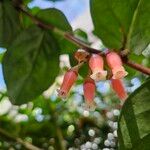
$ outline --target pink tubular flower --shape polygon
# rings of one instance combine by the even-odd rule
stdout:
[[[95,92],[96,88],[94,80],[89,77],[87,78],[86,78],[83,85],[84,97],[86,101],[86,104],[87,102],[88,106],[92,106],[94,104],[94,100],[93,102],[95,96]]]
[[[125,100],[127,97],[128,96],[126,92],[123,84],[121,80],[119,79],[111,79],[111,84],[113,89],[121,100]]]
[[[102,56],[101,56],[97,54],[92,54],[92,55],[89,60],[89,66],[92,71],[92,75],[90,76],[93,80],[97,81],[104,80],[106,79],[107,71],[104,71],[104,62]]]
[[[60,88],[60,89],[57,90],[58,94],[58,96],[62,98],[66,98],[67,95],[72,86],[76,80],[78,75],[77,71],[71,69],[67,72],[66,73],[64,77],[63,82]]]
[[[111,78],[116,79],[120,79],[124,77],[128,74],[125,70],[123,66],[122,61],[119,55],[115,52],[110,52],[106,55],[106,59],[109,66],[112,70],[113,77]]]

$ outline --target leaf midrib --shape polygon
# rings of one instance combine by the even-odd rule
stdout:
[[[132,33],[132,32],[134,28],[134,24],[138,13],[138,9],[142,1],[143,0],[139,0],[137,5],[134,11],[132,19],[130,24],[129,29],[127,36],[126,44],[125,45],[125,49],[128,49],[130,45],[130,40]]]

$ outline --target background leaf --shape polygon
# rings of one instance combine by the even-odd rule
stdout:
[[[150,99],[149,95],[150,91],[150,80],[149,80],[145,83],[132,94],[129,97],[126,101],[122,109],[121,115],[119,121],[119,128],[118,132],[119,140],[119,144],[120,150],[131,150],[129,149],[138,150],[136,149],[148,150],[150,146],[149,140],[150,138],[150,125],[149,127],[150,121],[150,115],[149,117],[150,109]]]
[[[21,23],[23,27],[24,28],[28,28],[30,26],[34,25],[34,22],[31,20],[32,19],[27,16],[22,12],[20,12]],[[34,7],[31,9],[32,8],[28,9],[27,9],[29,13],[30,13],[35,16],[40,10],[40,8],[38,7]]]
[[[16,10],[13,6],[11,1],[7,0],[3,0],[5,1],[0,1],[0,46],[3,47],[7,48],[10,44],[14,38],[20,30],[20,24],[18,12]]]
[[[33,99],[34,98],[39,95],[51,85],[54,81],[59,71],[59,48],[57,42],[53,36],[53,35],[48,33],[48,32],[37,27],[32,27],[24,31],[19,35],[11,46],[6,53],[4,57],[3,64],[3,68],[4,76],[8,91],[8,94],[10,98],[10,100],[16,104],[21,104]]]
[[[1,64],[4,54],[4,53],[0,53],[0,62]]]
[[[38,11],[37,17],[41,20],[48,24],[50,24],[64,31],[68,31],[68,32],[70,31],[71,33],[72,29],[72,28],[69,23],[65,16],[60,10],[53,8],[48,8],[50,9],[45,9],[40,11],[39,13]]]
[[[56,27],[61,29],[63,31],[68,32],[72,32],[72,28],[64,14],[59,10],[54,8],[49,8],[51,9],[45,9],[38,12],[36,16],[41,20],[46,23],[49,24],[56,26]],[[70,42],[71,41],[66,40],[62,35],[61,37],[58,33],[54,34],[60,46],[61,54],[68,54],[70,59],[71,66],[73,66],[77,64],[77,62],[74,58],[74,53],[78,47]]]
[[[62,30],[63,31],[68,32],[72,32],[72,28],[64,14],[59,10],[54,8],[48,8],[50,9],[45,9],[38,12],[36,16],[42,21],[48,24],[50,24]],[[69,54],[72,58],[74,51],[75,51],[77,47],[75,45],[68,41],[64,38],[61,36],[57,34],[55,34],[55,36],[57,39],[59,43],[61,50],[61,54]]]
[[[74,32],[74,36],[76,37],[87,44],[90,45],[90,42],[88,41],[88,37],[87,33],[82,30],[78,28],[78,30],[77,28]]]
[[[108,48],[112,48],[117,49],[126,48],[135,52],[139,55],[143,49],[144,50],[150,41],[150,22],[148,18],[149,18],[150,12],[150,3],[146,0],[125,0],[127,1],[121,0],[91,0],[91,13],[93,21],[95,28],[94,32],[103,42]]]

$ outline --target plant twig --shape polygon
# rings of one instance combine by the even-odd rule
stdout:
[[[26,141],[24,141],[20,138],[12,136],[11,134],[4,130],[5,129],[0,128],[0,134],[10,139],[10,140],[17,141],[15,142],[19,143],[25,147],[26,149],[31,150],[43,150],[39,148]]]
[[[78,46],[85,49],[89,52],[94,53],[101,53],[101,51],[90,47],[82,41],[79,39],[75,37],[70,33],[65,32],[57,28],[50,24],[47,24],[43,22],[39,19],[28,12],[24,7],[20,5],[21,6],[16,7],[29,17],[31,18],[34,23],[41,27],[45,29],[49,29],[52,30],[57,33],[60,34],[65,38]]]
[[[145,74],[150,75],[150,68],[144,67],[143,65],[132,62],[134,61],[126,60],[128,61],[124,61],[124,63],[132,68],[133,68]]]
[[[87,51],[87,52],[100,54],[103,55],[104,55],[103,51],[102,53],[101,50],[95,49],[90,47],[85,43],[79,39],[75,37],[70,33],[66,33],[65,36],[65,38],[73,43]]]
[[[101,55],[105,55],[106,54],[100,51],[102,50],[95,49],[90,47],[85,43],[79,39],[73,36],[73,34],[65,32],[61,30],[50,24],[47,24],[42,21],[28,12],[24,7],[20,5],[20,6],[15,7],[25,14],[32,19],[33,22],[39,26],[45,29],[53,30],[56,33],[61,34],[64,38],[68,40],[87,51],[91,53],[97,53]],[[150,75],[150,69],[140,64],[138,64],[134,62],[128,60],[124,60],[123,58],[123,62],[130,67],[135,69],[145,74]]]

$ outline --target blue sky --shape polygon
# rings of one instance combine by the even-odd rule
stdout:
[[[2,65],[0,63],[0,89],[2,89],[6,86],[5,85],[2,72]],[[1,54],[4,50],[5,49],[0,48],[0,52]]]
[[[89,5],[88,6],[89,0],[66,0],[55,2],[55,3],[53,2],[41,0],[34,0],[33,2],[29,4],[29,7],[40,6],[41,8],[45,8],[54,7],[61,10],[65,14],[67,18],[70,22],[72,21],[86,9]]]
[[[66,0],[54,3],[54,2],[47,1],[41,0],[34,0],[33,2],[29,4],[30,9],[31,8],[37,6],[38,6],[44,9],[45,8],[54,7],[61,10],[65,14],[67,18],[70,22],[72,21],[85,10],[88,6],[88,4],[89,0]],[[0,63],[0,90],[6,87],[5,86],[5,85],[2,72],[2,67]],[[0,48],[0,52],[1,54],[4,50]]]
[[[2,71],[2,67],[0,63],[0,90],[4,88],[5,86],[5,84],[3,78]]]

